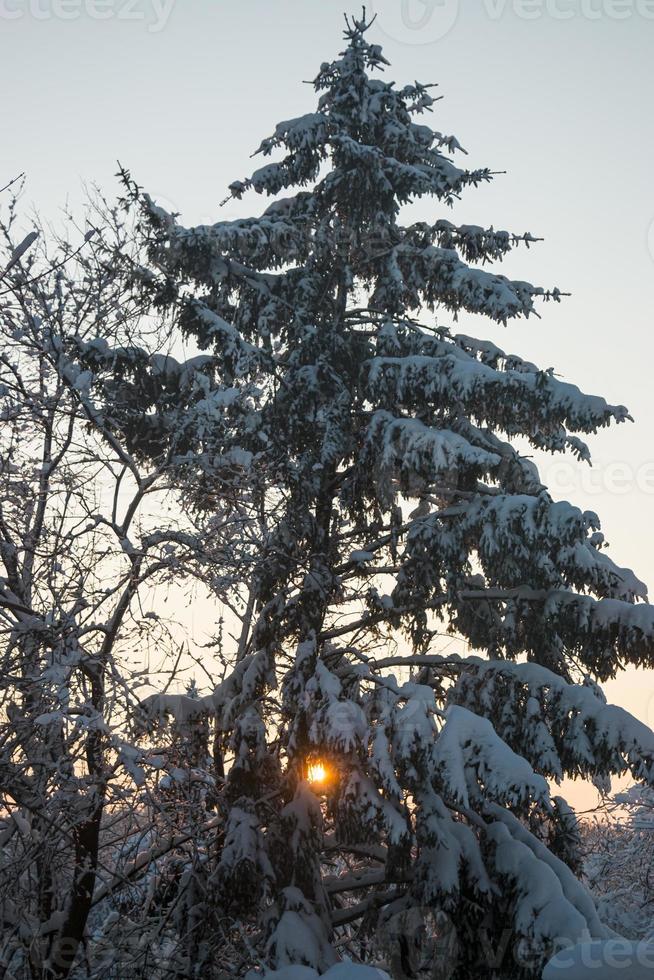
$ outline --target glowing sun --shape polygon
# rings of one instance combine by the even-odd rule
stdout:
[[[328,781],[329,776],[327,767],[322,762],[316,761],[308,765],[307,777],[309,782],[314,783],[324,783]]]

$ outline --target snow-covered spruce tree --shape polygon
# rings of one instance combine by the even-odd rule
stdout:
[[[157,455],[184,441],[175,457],[189,506],[210,514],[216,506],[257,519],[258,534],[244,543],[240,640],[234,642],[234,667],[214,693],[193,703],[165,694],[148,702],[152,713],[206,711],[214,718],[227,769],[220,805],[227,824],[213,879],[215,901],[250,933],[248,942],[270,966],[303,962],[325,971],[342,949],[373,960],[375,937],[384,941],[414,908],[450,916],[455,931],[439,975],[469,978],[537,976],[555,943],[605,935],[591,900],[576,879],[575,821],[564,800],[550,797],[548,780],[574,774],[601,780],[630,768],[636,778],[654,778],[654,734],[619,708],[607,705],[598,685],[626,665],[654,663],[654,614],[639,580],[607,558],[597,516],[551,499],[534,466],[511,441],[523,436],[534,448],[589,458],[582,436],[629,415],[486,341],[458,335],[430,316],[470,311],[500,323],[533,313],[537,302],[561,295],[481,269],[532,236],[439,221],[401,224],[402,206],[429,194],[446,206],[492,174],[462,169],[451,160],[460,144],[418,122],[434,107],[429,88],[418,83],[399,88],[379,74],[387,64],[378,45],[369,43],[365,20],[348,22],[345,51],[315,78],[316,112],[278,124],[259,152],[275,159],[229,188],[237,200],[250,191],[276,198],[260,216],[187,229],[138,192],[151,267],[139,272],[156,305],[176,315],[181,332],[208,353],[194,386],[186,384],[184,397],[193,404],[192,426],[159,395],[161,374],[142,363],[130,369],[156,444],[141,438],[135,451]],[[444,629],[465,639],[474,656],[449,656],[438,644]],[[112,359],[95,358],[95,386],[108,397]],[[330,770],[321,791],[306,779],[308,765],[318,757]],[[406,972],[407,938],[402,935],[392,969]],[[123,405],[104,407],[120,432]]]

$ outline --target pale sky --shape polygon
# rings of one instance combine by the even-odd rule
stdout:
[[[541,318],[501,328],[472,317],[463,318],[459,329],[493,341],[616,403],[627,404],[636,421],[593,437],[594,470],[549,458],[541,469],[554,494],[598,512],[615,561],[630,566],[654,588],[654,463],[651,326],[654,309],[654,56],[654,0],[375,0],[367,6],[379,16],[372,33],[392,64],[386,76],[398,82],[438,82],[442,97],[429,124],[456,135],[469,152],[467,164],[508,172],[490,185],[469,192],[452,213],[427,202],[418,213],[539,235],[546,241],[515,254],[502,265],[504,274],[572,292],[560,305],[544,305]],[[314,77],[321,62],[341,51],[343,0],[0,0],[0,186],[24,169],[28,176],[27,201],[53,220],[66,199],[77,205],[83,198],[82,181],[95,182],[111,194],[119,159],[148,191],[190,225],[259,211],[263,203],[253,196],[220,211],[227,184],[258,165],[248,157],[276,122],[313,109],[314,93],[303,81]],[[654,726],[654,672],[628,675],[606,687],[608,696]],[[577,803],[591,798],[575,791]]]

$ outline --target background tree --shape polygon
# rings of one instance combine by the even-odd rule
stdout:
[[[130,835],[142,831],[150,804],[147,753],[132,744],[133,721],[148,668],[166,670],[166,654],[175,652],[180,638],[163,600],[171,584],[210,579],[220,565],[221,533],[219,522],[199,540],[173,500],[168,459],[152,463],[130,452],[114,434],[112,421],[97,411],[89,395],[90,377],[67,356],[66,346],[114,344],[116,375],[124,362],[156,349],[155,362],[166,368],[166,323],[147,324],[137,296],[131,292],[118,257],[131,255],[130,230],[104,201],[89,209],[89,220],[102,218],[103,233],[69,226],[74,245],[62,239],[48,255],[48,234],[18,235],[17,201],[13,198],[1,226],[4,274],[0,283],[0,621],[2,632],[0,679],[0,910],[2,934],[1,961],[7,977],[67,977],[89,935],[88,924],[98,880],[118,872],[121,840],[130,851]],[[127,387],[114,377],[114,398]],[[158,764],[173,766],[174,757],[164,755]],[[129,344],[138,334],[140,347]]]
[[[650,940],[653,926],[654,896],[654,850],[653,819],[654,801],[650,787],[635,786],[616,796],[608,811],[595,820],[583,822],[584,877],[595,900],[600,916],[617,934],[633,940]]]

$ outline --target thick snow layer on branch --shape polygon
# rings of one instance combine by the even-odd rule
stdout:
[[[498,735],[489,721],[459,706],[453,706],[448,709],[446,722],[437,740],[434,752],[434,761],[447,787],[448,793],[467,808],[480,798],[482,785],[485,798],[509,802],[515,806],[533,799],[546,801],[550,795],[544,778],[534,773],[528,762],[514,753]]]
[[[430,787],[418,786],[416,790],[416,832],[420,848],[415,870],[415,883],[422,901],[438,904],[458,898],[464,882],[479,896],[488,898],[494,890],[488,874],[477,836],[472,828],[457,818]]]
[[[431,428],[418,419],[410,418],[396,418],[386,411],[377,411],[372,419],[369,428],[366,451],[376,458],[378,468],[392,472],[396,466],[408,476],[417,474],[433,481],[439,474],[445,474],[462,469],[474,468],[482,472],[495,471],[501,462],[500,456],[474,446],[461,435],[446,429]]]
[[[584,938],[584,932],[595,938],[607,939],[612,933],[600,920],[592,898],[568,866],[557,857],[520,822],[511,812],[491,802],[486,809],[496,822],[491,827],[492,835],[500,849],[498,870],[513,880],[522,897],[526,897],[528,903],[533,899],[543,915],[536,921],[531,919],[528,909],[522,909],[526,935],[540,933],[542,937],[575,942]],[[547,893],[548,911],[538,901],[539,890],[541,895]]]
[[[299,889],[295,887],[287,887],[282,890],[282,901],[284,909],[276,927],[269,940],[268,950],[273,962],[279,966],[290,966],[294,964],[313,964],[323,971],[334,965],[338,956],[330,944],[325,924]]]
[[[489,662],[474,658],[469,661],[451,693],[452,700],[474,711],[488,716],[504,738],[530,756],[535,752],[543,772],[560,778],[565,772],[593,774],[599,766],[619,773],[629,768],[635,777],[654,780],[654,732],[624,709],[607,703],[592,685],[571,684],[553,672],[535,663]]]
[[[580,589],[591,589],[599,596],[631,601],[648,598],[646,587],[630,569],[620,568],[595,545],[603,540],[599,530],[599,520],[593,512],[584,512],[564,501],[554,503],[546,492],[538,494],[500,494],[480,496],[464,506],[437,512],[414,525],[409,536],[409,549],[417,553],[423,550],[432,557],[434,567],[465,567],[473,548],[488,582],[496,586],[510,589],[526,582],[548,590],[571,586]]]
[[[439,409],[446,408],[455,400],[475,415],[499,422],[508,432],[525,434],[544,448],[565,448],[565,441],[561,444],[556,441],[557,428],[564,425],[572,431],[593,432],[613,420],[621,422],[628,418],[626,407],[609,405],[604,398],[583,394],[577,386],[559,380],[546,372],[507,368],[501,370],[480,361],[450,341],[430,338],[425,346],[434,350],[429,354],[409,354],[399,357],[375,357],[368,364],[368,390],[378,396],[391,395],[401,405],[412,407],[425,401]]]

